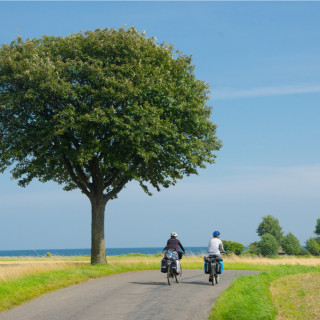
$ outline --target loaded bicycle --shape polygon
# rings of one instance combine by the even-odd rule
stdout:
[[[181,281],[182,270],[179,259],[177,251],[173,250],[166,250],[164,254],[164,257],[161,262],[161,272],[165,274],[166,272],[168,285],[172,284],[174,280],[178,283]]]
[[[207,257],[204,257],[205,265],[204,264],[205,273],[208,274],[209,274],[209,281],[212,285],[213,286],[219,282],[219,276],[222,272],[223,268],[223,264],[221,256],[211,255]]]

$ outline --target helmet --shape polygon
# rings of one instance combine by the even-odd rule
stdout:
[[[214,236],[220,235],[220,232],[218,231],[214,231],[213,233],[213,237]]]
[[[177,237],[178,236],[176,232],[172,232],[171,235],[171,237]]]

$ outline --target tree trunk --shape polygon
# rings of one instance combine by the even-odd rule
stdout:
[[[92,211],[92,217],[91,240],[91,264],[107,264],[105,247],[104,228],[104,219],[106,202],[101,199],[91,199]]]

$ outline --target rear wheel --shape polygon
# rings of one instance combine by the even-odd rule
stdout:
[[[181,280],[182,270],[181,266],[180,265],[180,270],[179,274],[175,274],[175,279],[178,284]]]
[[[215,271],[214,273],[215,264],[213,263],[211,263],[210,279],[210,281],[212,285],[213,286],[214,286],[215,280]]]
[[[171,285],[173,281],[173,278],[171,266],[169,264],[167,271],[167,277],[168,285]]]
[[[217,274],[216,273],[214,279],[215,277],[215,283],[218,284],[219,279],[219,275]]]

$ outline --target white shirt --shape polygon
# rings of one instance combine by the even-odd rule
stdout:
[[[208,253],[213,255],[216,254],[220,254],[220,250],[223,250],[223,246],[222,241],[218,238],[213,238],[209,241],[208,248]]]

